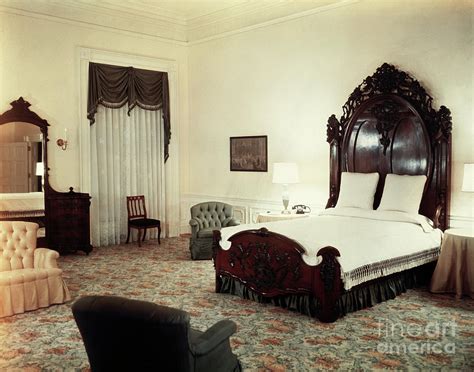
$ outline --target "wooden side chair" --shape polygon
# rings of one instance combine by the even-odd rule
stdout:
[[[128,233],[126,243],[130,242],[129,241],[131,229],[138,229],[138,244],[141,248],[141,241],[145,239],[147,229],[152,228],[158,228],[158,243],[161,244],[160,240],[161,230],[161,225],[160,220],[147,218],[147,213],[145,203],[145,198],[143,194],[138,196],[127,196],[128,225]],[[143,237],[141,240],[141,231],[144,230]]]

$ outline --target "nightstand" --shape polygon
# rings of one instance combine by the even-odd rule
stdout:
[[[289,214],[275,213],[258,213],[256,223],[269,222],[294,219],[307,217],[310,215],[308,214],[297,214],[293,213]]]
[[[430,291],[433,293],[455,293],[458,299],[464,294],[474,298],[474,230],[452,229],[447,229],[444,234],[441,251],[436,267],[431,280]]]

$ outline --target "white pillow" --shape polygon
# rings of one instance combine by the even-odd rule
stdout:
[[[387,174],[381,201],[377,210],[385,210],[400,211],[412,214],[418,214],[419,209],[427,177],[424,175],[407,175]]]
[[[338,199],[336,207],[353,207],[373,210],[374,197],[379,179],[379,173],[367,173],[341,172],[341,185]]]

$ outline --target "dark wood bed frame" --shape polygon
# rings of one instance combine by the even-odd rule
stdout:
[[[380,178],[374,202],[374,209],[379,205],[386,174],[390,173],[428,176],[419,212],[431,219],[442,230],[447,229],[450,191],[451,117],[449,109],[442,105],[437,111],[432,106],[432,98],[419,83],[408,74],[385,62],[373,75],[366,78],[352,93],[343,107],[343,114],[339,120],[333,115],[329,118],[327,126],[327,141],[330,146],[330,193],[326,208],[336,206],[339,193],[341,172],[379,172]],[[213,256],[216,273],[216,292],[221,292],[223,277],[235,279],[248,289],[263,297],[271,298],[277,296],[308,295],[318,301],[317,317],[324,322],[332,322],[342,315],[337,309],[337,304],[345,290],[341,278],[341,268],[337,259],[341,255],[336,248],[328,246],[319,250],[317,255],[322,257],[321,263],[315,266],[309,266],[302,259],[303,248],[291,238],[263,229],[242,231],[230,237],[231,247],[227,250],[220,249],[221,236],[219,231],[214,232]],[[365,283],[351,289],[363,287]]]

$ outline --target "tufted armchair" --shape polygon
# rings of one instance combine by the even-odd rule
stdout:
[[[0,221],[0,318],[64,302],[70,300],[70,294],[62,278],[62,271],[57,265],[58,252],[44,248],[36,248],[38,224],[29,222],[15,221]]]
[[[72,311],[83,340],[92,372],[109,371],[147,371],[208,372],[241,372],[240,362],[232,352],[229,338],[236,330],[236,324],[228,319],[220,320],[204,332],[190,328],[190,315],[185,311],[155,304],[154,303],[114,296],[95,296],[83,296],[72,305]]]
[[[233,218],[233,206],[220,202],[204,202],[191,207],[191,219],[189,223],[191,227],[192,235],[190,241],[190,249],[192,259],[208,259],[212,258],[212,248],[213,230],[219,230],[224,227],[240,225],[240,221]]]

